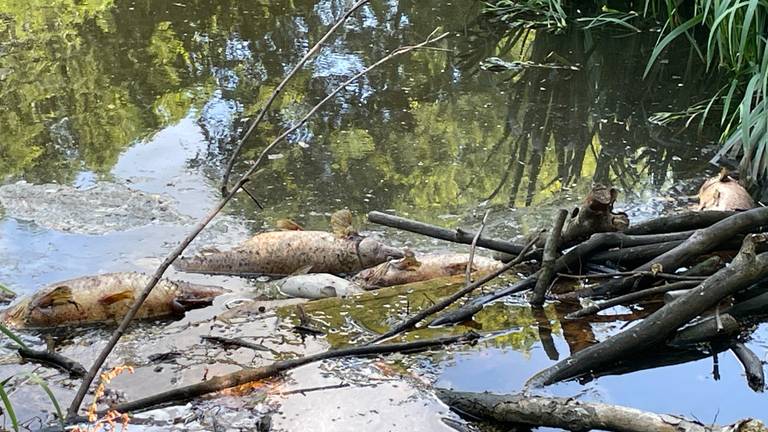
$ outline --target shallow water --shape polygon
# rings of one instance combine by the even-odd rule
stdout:
[[[292,82],[247,147],[243,160],[251,157],[343,80],[398,46],[422,41],[437,25],[452,33],[439,51],[417,51],[379,68],[342,92],[276,151],[248,186],[266,209],[261,212],[246,195],[239,196],[190,247],[230,246],[288,216],[308,228],[326,229],[330,212],[348,206],[362,224],[365,211],[385,210],[446,226],[477,227],[486,210],[490,211],[487,233],[514,238],[549,222],[554,207],[575,205],[594,180],[620,189],[620,206],[635,221],[685,206],[706,173],[716,133],[683,133],[648,122],[651,113],[685,108],[707,91],[708,81],[691,70],[686,47],[676,47],[644,81],[644,58],[656,39],[655,32],[627,38],[618,31],[597,32],[570,30],[561,35],[532,30],[518,38],[480,16],[480,3],[386,0],[362,8]],[[121,185],[109,198],[124,197],[122,225],[95,212],[108,202],[96,199],[92,207],[60,205],[35,194],[27,197],[36,212],[15,212],[11,203],[0,214],[0,282],[23,295],[44,284],[86,274],[128,270],[151,271],[217,200],[223,166],[231,154],[235,138],[287,71],[351,2],[297,0],[268,2],[36,2],[3,4],[0,11],[0,167],[9,192],[20,180],[37,185],[56,183],[86,192],[107,184]],[[154,413],[156,430],[249,429],[268,412],[275,430],[450,430],[439,418],[445,410],[432,396],[430,384],[466,390],[516,392],[530,375],[551,363],[555,348],[561,360],[576,346],[618,330],[622,321],[563,329],[552,306],[539,318],[513,300],[485,309],[476,322],[490,335],[476,346],[381,360],[347,360],[303,367],[267,387],[244,395],[228,395]],[[279,353],[259,352],[255,363],[263,364],[287,353],[312,352],[358,340],[368,330],[382,330],[408,308],[427,304],[434,293],[312,315],[334,331],[326,337],[303,341],[291,331],[286,309],[238,314],[226,309],[239,301],[274,296],[274,287],[259,281],[170,273],[169,277],[223,285],[233,291],[209,308],[192,312],[181,322],[141,323],[124,338],[108,364],[137,364],[136,374],[117,378],[111,385],[130,399],[232,370],[254,359],[246,349],[229,352],[200,343],[200,334],[247,335]],[[547,391],[722,422],[761,415],[762,397],[746,388],[740,367],[729,353],[720,356],[721,381],[713,380],[710,360],[553,387]],[[89,329],[75,333],[58,331],[52,335],[62,352],[89,365],[108,336],[108,329]],[[479,62],[491,56],[542,63],[557,62],[579,66],[579,71],[529,68],[518,74],[480,71]],[[420,251],[463,250],[467,248],[365,224],[365,232]],[[40,388],[24,385],[12,395],[21,419],[30,420],[52,408]],[[43,367],[62,403],[69,401],[76,383]],[[18,365],[10,351],[2,350],[1,377],[36,368]],[[155,196],[168,210],[131,206],[129,197]],[[341,383],[349,387],[280,396],[283,391]],[[768,345],[763,327],[749,344],[762,359]],[[185,355],[156,365],[148,357],[172,350]],[[415,338],[467,330],[458,328],[417,332]],[[30,332],[24,336],[34,343],[47,333]],[[545,347],[539,336],[550,332],[554,343]],[[212,320],[223,313],[230,321]]]

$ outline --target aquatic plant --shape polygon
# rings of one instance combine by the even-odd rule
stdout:
[[[768,0],[696,0],[692,2],[677,2],[670,0],[649,0],[627,3],[627,11],[609,10],[603,2],[571,2],[559,0],[513,2],[509,0],[499,0],[488,4],[487,10],[505,21],[540,25],[562,32],[566,17],[575,25],[585,29],[613,26],[635,31],[643,28],[630,20],[640,16],[663,25],[654,49],[649,56],[645,70],[646,76],[672,43],[683,37],[690,42],[692,50],[707,70],[717,72],[723,82],[715,94],[681,112],[669,113],[657,113],[650,120],[666,124],[685,119],[684,127],[689,127],[697,116],[702,126],[705,121],[712,121],[711,112],[721,110],[719,121],[722,147],[713,160],[717,163],[724,156],[734,158],[741,154],[741,168],[750,180],[755,181],[768,176],[768,114],[765,97],[768,92],[768,42],[765,31],[768,20]],[[557,11],[557,19],[553,19],[553,11]]]

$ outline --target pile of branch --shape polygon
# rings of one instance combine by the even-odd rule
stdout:
[[[694,212],[662,217],[630,227],[625,214],[612,212],[615,191],[596,186],[580,207],[570,212],[557,210],[548,234],[533,241],[534,250],[530,251],[522,245],[515,247],[496,239],[479,237],[476,246],[508,253],[516,249],[520,251],[514,261],[531,260],[541,263],[541,269],[515,283],[493,292],[475,297],[431,320],[430,325],[449,325],[467,320],[489,303],[511,294],[532,291],[529,300],[532,306],[539,307],[548,299],[566,302],[586,298],[602,301],[568,314],[567,319],[589,319],[599,312],[618,305],[630,306],[666,296],[669,302],[631,328],[578,352],[531,378],[530,385],[546,385],[573,378],[587,379],[597,375],[621,372],[691,357],[691,345],[704,344],[723,350],[732,349],[744,366],[750,387],[757,391],[763,391],[762,365],[753,361],[757,357],[737,339],[757,316],[768,316],[768,288],[762,288],[760,282],[768,277],[768,253],[760,253],[768,239],[764,227],[768,227],[768,208],[758,208],[742,212]],[[472,233],[457,232],[375,212],[368,215],[371,221],[413,232],[466,244]],[[416,327],[417,323],[454,305],[475,287],[470,286],[407,319],[385,335],[389,337]],[[577,282],[577,289],[555,295],[549,291],[560,281]],[[649,352],[657,356],[634,362],[629,360],[645,358]],[[728,307],[722,305],[726,300],[736,304]]]

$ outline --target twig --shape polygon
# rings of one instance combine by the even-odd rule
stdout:
[[[669,284],[668,284],[639,291],[616,297],[575,311],[566,315],[565,318],[572,319],[588,316],[617,305],[634,302],[639,299],[676,290],[692,288],[698,285],[698,281],[683,281]]]
[[[203,340],[208,341],[220,344],[226,346],[231,346],[247,348],[259,351],[272,351],[272,350],[262,345],[246,341],[240,338],[229,338],[218,336],[209,336],[205,335],[200,337]]]
[[[468,285],[471,283],[471,276],[474,257],[478,241],[485,227],[486,223],[490,210],[486,210],[480,226],[471,243],[469,257],[466,269],[465,276],[465,284]]]
[[[299,61],[293,68],[277,86],[256,118],[251,123],[246,131],[238,141],[236,146],[225,170],[222,180],[221,191],[223,197],[229,194],[228,188],[229,178],[239,155],[246,141],[263,119],[267,111],[286,85],[305,64],[310,58],[316,54],[320,47],[356,10],[370,0],[359,0],[342,16],[328,30],[322,38],[318,40],[315,44]]]
[[[472,331],[462,335],[403,343],[359,346],[327,351],[312,355],[286,360],[278,361],[268,366],[246,369],[224,375],[211,378],[206,381],[170,390],[140,399],[116,405],[112,409],[125,413],[171,405],[186,401],[200,396],[265,378],[272,377],[284,372],[310,363],[333,358],[386,354],[398,352],[412,352],[457,343],[470,343],[476,341],[480,336]]]
[[[51,366],[69,373],[71,378],[79,378],[84,376],[86,372],[85,368],[79,363],[60,354],[54,352],[43,350],[35,350],[24,347],[19,347],[18,350],[19,355],[25,360],[43,364]]]
[[[300,394],[304,395],[305,393],[335,389],[346,388],[352,385],[348,383],[338,383],[340,384],[335,384],[323,386],[311,387],[292,390],[274,393],[278,396],[283,396],[295,394]]]
[[[416,45],[400,47],[349,79],[340,85],[316,105],[300,120],[294,125],[272,141],[259,155],[249,170],[244,173],[230,192],[202,219],[198,223],[182,242],[169,254],[157,269],[142,292],[136,299],[128,312],[85,376],[67,412],[67,418],[74,418],[91,384],[114,347],[125,332],[128,326],[156,284],[173,262],[225,206],[248,180],[270,151],[290,134],[299,128],[327,102],[350,84],[380,65],[389,61],[396,57],[447,37],[448,32],[434,38],[434,32],[424,41]]]
[[[563,226],[568,215],[568,210],[561,209],[557,211],[553,220],[553,225],[547,238],[544,248],[541,274],[536,283],[534,290],[534,294],[530,302],[532,306],[542,306],[544,302],[546,293],[550,285],[556,276],[555,267],[555,263],[558,257],[559,249],[562,237]]]
[[[414,327],[421,321],[427,317],[445,309],[459,299],[475,289],[492,280],[522,261],[526,255],[527,251],[534,245],[538,238],[538,236],[528,243],[517,257],[499,269],[468,285],[450,296],[446,297],[429,307],[417,313],[398,324],[389,331],[377,337],[367,344],[374,344],[390,338]]]
[[[587,275],[575,275],[564,273],[558,273],[559,277],[574,279],[599,279],[619,277],[637,277],[650,276],[664,279],[682,281],[700,281],[704,280],[709,276],[690,276],[686,275],[665,273],[661,272],[655,273],[651,271],[631,271],[627,272],[604,273]]]

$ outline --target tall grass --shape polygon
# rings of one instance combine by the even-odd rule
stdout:
[[[606,10],[606,3],[597,1],[540,0],[499,0],[488,6],[488,11],[514,22],[525,11],[527,22],[548,23],[552,21],[552,11],[558,11],[556,29],[562,29],[566,21],[583,27],[616,26],[639,31],[635,24],[628,21],[636,14],[660,23],[662,27],[656,46],[648,60],[646,75],[664,52],[674,41],[683,38],[689,42],[698,54],[703,68],[719,72],[723,79],[722,85],[714,95],[703,96],[704,101],[682,113],[672,113],[655,117],[670,120],[687,118],[686,126],[691,124],[691,116],[699,116],[701,120],[720,122],[722,133],[721,137],[722,147],[712,162],[717,163],[724,156],[734,159],[741,157],[740,165],[747,178],[753,181],[768,180],[768,110],[765,105],[768,91],[768,0],[695,0],[684,2],[676,0],[643,0],[625,3],[631,8],[624,11]],[[544,19],[536,20],[529,17],[538,6]],[[592,16],[573,16],[584,11],[593,11]]]

